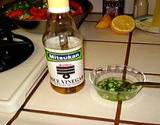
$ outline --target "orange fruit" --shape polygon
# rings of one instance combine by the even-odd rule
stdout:
[[[135,22],[133,18],[131,16],[125,15],[119,15],[121,16],[117,16],[112,20],[111,25],[111,29],[117,33],[124,34],[126,34],[134,30],[135,26]]]
[[[111,17],[108,15],[104,15],[99,21],[96,26],[96,28],[100,29],[104,29],[109,27],[111,23]]]

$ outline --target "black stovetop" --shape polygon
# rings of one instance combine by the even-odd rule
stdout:
[[[25,36],[19,35],[12,32],[13,30],[17,28],[17,27],[12,20],[9,19],[2,15],[1,14],[0,21],[0,72],[2,72],[14,67],[25,61],[33,52],[34,50],[34,46],[31,40],[29,39]]]

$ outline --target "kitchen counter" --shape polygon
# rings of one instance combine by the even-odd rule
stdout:
[[[47,72],[31,93],[28,98],[24,104],[16,114],[4,114],[0,113],[0,116],[3,116],[0,122],[15,125],[82,125],[148,125],[160,125],[160,89],[154,88],[143,88],[136,97],[128,101],[122,102],[112,102],[101,98],[97,94],[90,83],[88,76],[92,69],[99,66],[106,65],[110,64],[127,65],[134,67],[145,73],[147,81],[153,81],[160,82],[160,35],[142,31],[137,29],[134,30],[133,34],[124,35],[120,35],[116,34],[109,29],[101,30],[95,28],[96,23],[102,15],[99,14],[90,14],[81,25],[80,30],[84,37],[85,55],[85,85],[83,89],[79,92],[74,94],[68,95],[63,95],[56,92],[51,88],[49,81],[49,76]]]

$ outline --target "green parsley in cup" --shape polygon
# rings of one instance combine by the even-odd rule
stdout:
[[[92,84],[97,92],[102,98],[113,101],[123,101],[128,100],[136,96],[138,92],[142,89],[142,86],[138,86],[132,85],[132,83],[137,82],[144,82],[145,80],[145,75],[141,72],[134,68],[127,66],[120,66],[116,65],[108,66],[110,65],[102,67],[101,67],[93,69],[94,70],[90,73],[89,78]]]

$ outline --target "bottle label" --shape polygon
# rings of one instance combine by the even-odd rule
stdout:
[[[57,50],[55,51],[51,49],[47,48],[45,50],[47,60],[48,64],[48,68],[50,73],[51,81],[52,84],[58,87],[68,88],[73,87],[74,87],[80,84],[84,81],[83,64],[83,57],[82,46],[80,46],[73,49],[65,50]]]

